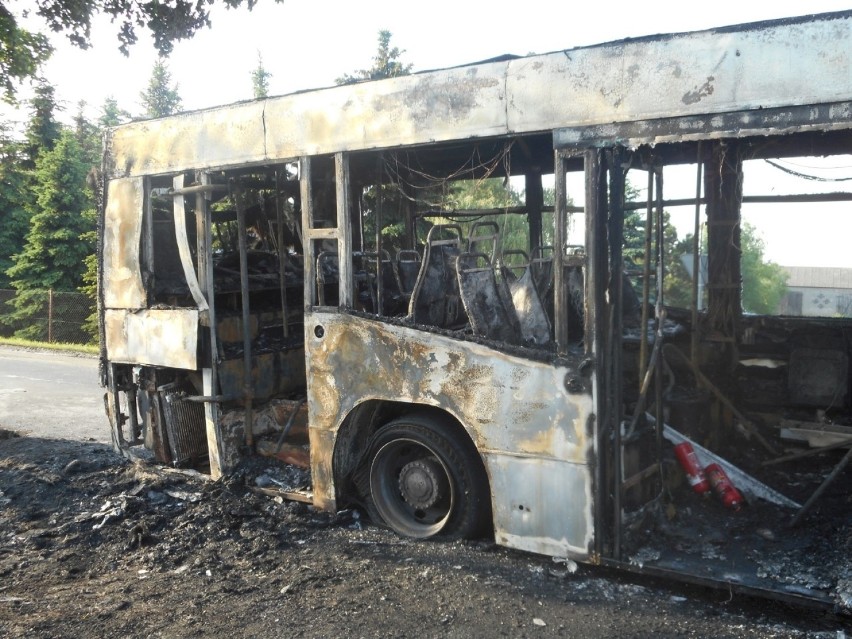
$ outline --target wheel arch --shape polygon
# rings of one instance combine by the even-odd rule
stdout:
[[[395,419],[409,415],[424,416],[438,422],[470,445],[472,451],[481,462],[488,492],[489,500],[493,498],[491,491],[491,480],[488,474],[488,469],[471,433],[457,417],[445,409],[424,404],[376,399],[360,402],[345,417],[336,433],[332,463],[338,503],[358,502],[363,499],[365,487],[362,483],[365,479],[359,472],[362,467],[370,438],[380,427]]]

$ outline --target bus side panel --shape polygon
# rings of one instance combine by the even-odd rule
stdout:
[[[142,179],[119,179],[108,182],[108,195],[104,214],[103,235],[103,296],[105,308],[116,309],[133,309],[144,308],[147,304],[146,293],[142,282],[139,253],[143,214],[143,204],[144,196]]]
[[[137,311],[109,310],[104,311],[104,325],[107,356],[111,363],[143,364],[193,370],[197,369],[197,355],[199,312],[194,309],[145,309]]]
[[[592,541],[591,485],[588,466],[557,460],[537,459],[497,454],[485,454],[485,460],[494,493],[502,498],[493,500],[495,522],[500,522],[495,528],[495,540],[499,544],[527,551],[555,556],[571,556],[581,559],[587,558]]]
[[[589,393],[568,394],[564,382],[569,369],[502,353],[486,346],[441,335],[336,313],[315,312],[306,316],[309,415],[311,427],[312,466],[315,497],[322,503],[333,503],[332,443],[343,420],[358,403],[367,400],[383,400],[442,408],[462,424],[484,459],[491,486],[492,508],[498,543],[542,553],[582,555],[588,551],[592,538],[591,472],[588,464],[593,438],[586,433],[593,404]],[[522,504],[531,511],[519,512]]]

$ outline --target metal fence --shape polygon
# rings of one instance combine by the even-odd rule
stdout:
[[[43,290],[20,292],[7,289],[0,289],[0,337],[18,337],[39,341],[63,343],[86,344],[96,342],[96,320],[93,316],[95,311],[95,306],[92,300],[83,293]],[[19,295],[26,298],[19,301]]]

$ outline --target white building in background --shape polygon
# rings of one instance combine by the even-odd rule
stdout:
[[[852,317],[852,268],[799,266],[782,266],[788,275],[786,296],[781,301],[779,312],[783,315],[837,317]]]

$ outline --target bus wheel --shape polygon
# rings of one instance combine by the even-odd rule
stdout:
[[[490,508],[486,475],[482,461],[471,442],[427,416],[413,415],[391,421],[375,433],[372,439],[369,481],[371,496],[376,510],[387,525],[402,536],[425,538],[438,535],[454,538],[474,537],[490,523]]]

